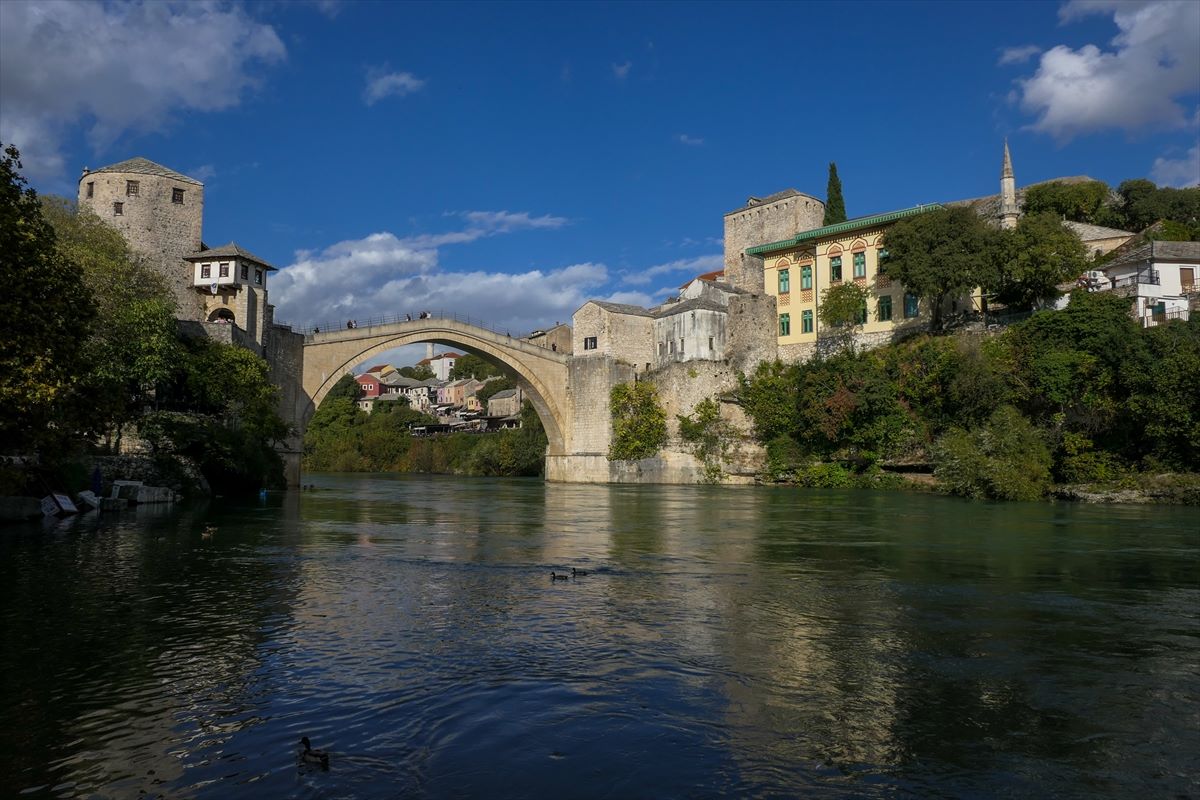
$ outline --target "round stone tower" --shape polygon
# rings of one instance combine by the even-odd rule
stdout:
[[[134,251],[144,256],[157,269],[173,292],[178,305],[177,316],[182,319],[203,320],[203,309],[193,285],[193,267],[183,259],[203,250],[201,243],[204,190],[203,183],[143,158],[138,157],[95,170],[84,169],[78,188],[79,208],[87,208],[121,232]]]

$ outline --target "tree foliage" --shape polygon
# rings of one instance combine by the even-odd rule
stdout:
[[[1013,230],[1000,233],[1002,267],[999,271],[995,297],[1001,303],[1022,309],[1035,307],[1060,295],[1057,285],[1075,280],[1086,270],[1088,261],[1085,248],[1077,233],[1064,226],[1058,218],[1047,212],[1024,214]]]
[[[1023,211],[1027,214],[1049,213],[1061,219],[1139,232],[1159,222],[1169,223],[1167,237],[1178,240],[1200,240],[1200,187],[1181,188],[1161,187],[1146,179],[1133,179],[1122,182],[1114,192],[1102,181],[1090,181],[1075,183],[1056,182],[1037,185],[1026,189]]]
[[[829,225],[847,221],[847,214],[843,197],[842,187],[835,162],[830,162],[829,167],[829,172],[827,184],[827,198],[822,226]]]
[[[859,327],[867,322],[867,303],[872,296],[869,290],[855,282],[844,282],[827,287],[822,291],[817,313],[822,326],[822,333],[835,340],[838,350],[853,349],[854,337]]]
[[[0,272],[6,280],[6,310],[0,317],[0,441],[13,452],[45,446],[71,435],[60,419],[84,364],[84,342],[90,330],[96,307],[83,282],[81,268],[58,248],[54,229],[44,216],[37,195],[22,176],[18,150],[9,145],[0,157]]]
[[[942,437],[935,447],[936,475],[945,488],[955,494],[971,497],[1004,500],[1036,500],[1046,495],[1050,485],[1051,456],[1037,429],[1015,408],[1006,406],[997,410],[985,425],[972,431],[953,429]]]
[[[613,433],[608,455],[609,460],[633,460],[653,457],[667,442],[666,414],[658,402],[658,390],[652,383],[640,382],[618,384],[611,389],[610,404],[613,423]]]
[[[501,368],[479,356],[468,353],[456,359],[455,364],[449,374],[449,379],[454,380],[464,378],[473,378],[482,381],[490,377],[498,377],[504,374]]]
[[[903,284],[906,289],[928,302],[931,310],[931,326],[935,331],[941,328],[943,303],[949,298],[965,294],[979,286],[990,287],[997,283],[999,252],[995,231],[989,228],[975,212],[964,206],[930,211],[898,221],[884,234],[888,254],[884,261],[883,270],[888,277]]]
[[[398,373],[403,376],[414,380],[423,381],[431,379],[435,377],[433,370],[427,365],[423,364],[419,364],[414,366],[406,366],[399,369]]]

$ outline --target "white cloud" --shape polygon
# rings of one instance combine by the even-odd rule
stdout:
[[[343,0],[315,0],[314,5],[319,12],[330,19],[336,18],[340,13],[343,8]]]
[[[1034,56],[1041,52],[1041,48],[1035,45],[1027,45],[1025,46],[1011,47],[1003,50],[997,63],[1002,66],[1004,65],[1025,63]]]
[[[368,318],[429,311],[463,314],[516,334],[567,319],[593,293],[608,282],[608,270],[603,264],[581,263],[555,269],[510,273],[490,270],[444,271],[439,267],[438,246],[523,229],[551,228],[566,223],[563,218],[503,212],[459,212],[468,222],[468,229],[445,234],[426,234],[401,238],[389,232],[375,233],[361,239],[340,242],[318,251],[298,251],[294,262],[275,275],[271,289],[282,319],[297,325],[344,325],[346,318],[365,322]]]
[[[633,65],[632,61],[627,60],[620,64],[613,63],[611,66],[614,76],[619,80],[623,80],[627,78],[631,70]]]
[[[1112,128],[1131,131],[1147,128],[1175,128],[1187,125],[1187,113],[1176,99],[1200,89],[1200,3],[1157,0],[1149,2],[1118,2],[1114,0],[1074,0],[1060,9],[1060,19],[1066,23],[1091,14],[1111,14],[1119,31],[1108,51],[1089,43],[1076,50],[1061,44],[1042,54],[1036,74],[1018,82],[1021,108],[1037,117],[1031,128],[1067,140],[1083,133]]]
[[[201,182],[207,182],[217,174],[215,166],[211,164],[205,164],[191,168],[183,174],[185,174]]]
[[[627,290],[614,292],[603,299],[609,302],[634,305],[648,308],[657,304],[652,295],[644,292]]]
[[[369,107],[382,99],[393,95],[402,97],[417,91],[424,87],[426,82],[407,72],[391,72],[385,67],[368,69],[367,82],[364,92],[364,100]]]
[[[1157,158],[1151,169],[1151,176],[1157,183],[1180,188],[1200,185],[1200,143],[1191,147],[1183,158],[1175,159]]]
[[[651,282],[656,277],[666,274],[677,274],[687,279],[693,278],[697,275],[716,270],[723,269],[724,259],[723,254],[713,254],[686,259],[681,259],[657,265],[634,272],[622,272],[623,283],[630,285],[644,285]]]
[[[0,2],[0,139],[18,145],[29,175],[55,178],[63,173],[62,141],[70,125],[89,122],[88,140],[94,151],[103,152],[126,131],[145,132],[167,128],[179,110],[215,111],[239,104],[244,91],[257,83],[251,73],[252,63],[274,63],[286,58],[286,49],[273,28],[251,19],[241,7],[204,3],[103,3],[84,0],[36,0],[32,2]]]
[[[704,138],[697,137],[693,137],[683,133],[676,135],[676,139],[682,144],[690,146],[702,146],[705,142]]]

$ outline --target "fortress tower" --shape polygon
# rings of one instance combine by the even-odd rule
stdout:
[[[139,157],[94,170],[84,169],[78,184],[78,203],[81,208],[87,208],[121,232],[133,250],[147,258],[162,276],[174,295],[178,306],[177,317],[198,322],[204,319],[203,305],[194,287],[192,265],[184,259],[201,251],[204,188],[203,183],[143,158]]]
[[[764,293],[764,271],[762,259],[745,253],[747,248],[790,238],[801,232],[821,227],[825,211],[825,203],[814,197],[800,193],[794,189],[788,189],[764,198],[750,197],[745,206],[724,215],[724,267],[726,282],[757,295]]]

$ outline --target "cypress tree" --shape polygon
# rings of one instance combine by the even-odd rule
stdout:
[[[830,225],[846,221],[847,217],[842,192],[842,188],[835,161],[829,164],[829,173],[827,189],[827,199],[823,225]]]

